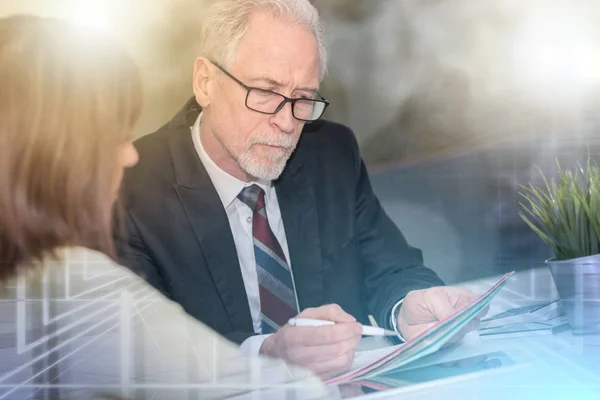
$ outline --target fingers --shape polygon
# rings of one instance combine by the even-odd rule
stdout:
[[[426,323],[411,325],[404,325],[401,329],[402,334],[405,340],[410,340],[425,331],[437,324],[437,322],[430,322]]]
[[[278,356],[291,363],[306,367],[321,376],[333,376],[349,368],[353,359],[355,350],[361,340],[362,326],[356,321],[317,327],[296,327],[287,325],[280,329],[273,337],[274,347]],[[264,346],[267,351],[269,346]],[[269,341],[270,337],[264,342]]]
[[[430,290],[426,292],[425,300],[427,301],[428,307],[437,320],[442,320],[448,317],[456,311],[455,305],[456,303],[452,301],[448,295],[446,290]],[[448,289],[446,288],[439,288],[442,289]]]
[[[429,288],[431,289],[415,290],[408,293],[402,305],[398,318],[398,325],[403,336],[407,340],[414,338],[438,322],[438,314],[445,312],[439,308],[450,307],[448,300],[444,294],[443,287]]]
[[[438,322],[446,319],[460,309],[471,303],[478,297],[476,294],[464,289],[448,287],[435,287],[428,289],[411,291],[406,297],[401,309],[398,322],[402,333],[405,338],[409,340],[420,334]],[[451,343],[461,340],[465,334],[479,328],[479,319],[487,313],[488,307],[476,316],[476,317],[451,339]]]
[[[399,321],[403,321],[407,324],[416,324],[427,323],[437,321],[437,319],[430,309],[427,299],[427,291],[437,289],[432,287],[431,289],[415,290],[409,292],[405,298],[400,310],[399,317]]]
[[[449,300],[455,308],[460,308],[465,306],[471,303],[477,299],[478,295],[469,290],[461,288],[444,286],[446,287],[438,287],[444,290]]]
[[[427,323],[445,319],[456,311],[472,302],[477,296],[471,292],[463,289],[441,286],[427,289],[415,290],[408,293],[402,306],[401,313],[408,323],[413,324]]]
[[[478,297],[478,295],[468,290],[459,288],[449,287],[437,287],[428,290],[426,294],[431,306],[431,310],[439,320],[445,319],[456,311],[465,307],[474,302]],[[487,307],[475,318],[479,318],[483,316],[487,313],[488,307]]]
[[[354,358],[354,351],[342,354],[335,358],[324,362],[320,362],[315,364],[309,365],[309,368],[323,379],[328,379],[350,369],[352,362]]]
[[[360,339],[362,332],[362,325],[357,322],[349,322],[345,323],[337,323],[333,325],[314,327],[295,327],[287,326],[282,330],[282,334],[287,345],[292,346],[308,346],[329,345],[345,341],[351,339]]]
[[[462,308],[474,302],[478,297],[476,294],[467,290],[456,288],[450,288],[449,286],[447,294],[451,298],[455,297],[456,301],[455,308],[458,309]],[[479,329],[479,320],[484,317],[488,313],[489,309],[489,304],[483,310],[479,312],[469,324],[464,328],[466,333],[467,332]]]
[[[448,288],[449,292],[449,296],[456,296],[458,299],[455,308],[459,309],[468,305],[474,302],[479,296],[467,290],[460,289],[454,288]],[[479,320],[488,314],[489,308],[489,304],[485,308],[476,315],[474,321],[477,321],[477,326],[470,329],[471,330],[478,329]]]
[[[439,322],[430,322],[432,323],[427,323],[412,325],[404,325],[402,328],[402,332],[405,339],[409,340],[419,335],[423,332],[429,329]],[[447,343],[449,345],[457,342],[463,339],[466,334],[472,331],[479,329],[480,321],[477,319],[473,319],[457,332]]]
[[[338,358],[342,355],[350,352],[354,353],[360,341],[360,337],[355,337],[344,341],[333,344],[320,345],[314,346],[297,347],[290,350],[290,358],[292,358],[299,363],[304,364],[317,363],[326,362]]]
[[[345,312],[339,305],[335,304],[330,304],[315,308],[308,308],[301,312],[298,316],[298,318],[309,318],[326,320],[343,323],[344,322],[355,322],[356,320],[353,316]]]
[[[456,310],[466,306],[476,300],[477,295],[467,290],[456,288],[447,287],[447,294],[450,301],[454,300],[455,308],[452,312],[455,312]],[[475,318],[470,321],[455,335],[447,342],[447,345],[456,343],[462,340],[466,334],[479,328],[480,323],[479,319],[482,314],[484,315],[488,311],[484,308]],[[447,318],[449,314],[448,314],[439,319]]]

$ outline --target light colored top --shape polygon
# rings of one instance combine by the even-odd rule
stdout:
[[[261,334],[260,301],[258,279],[255,260],[252,231],[252,210],[236,197],[244,188],[257,183],[265,192],[265,206],[270,227],[282,248],[289,266],[292,269],[285,231],[275,188],[271,181],[262,180],[245,182],[229,174],[216,165],[205,150],[200,137],[199,127],[202,114],[200,114],[191,129],[192,139],[196,150],[213,184],[226,212],[235,245],[252,318],[254,333]],[[242,350],[256,354],[267,335],[260,335],[250,338],[242,344]],[[297,305],[298,303],[294,280],[292,276]]]
[[[169,300],[139,277],[102,254],[85,248],[64,248],[56,251],[56,259],[47,258],[39,264],[22,269],[21,275],[0,285],[0,399],[38,398],[46,389],[50,398],[56,398],[59,390],[61,399],[96,399],[103,393],[118,397],[137,399],[188,399],[191,391],[197,394],[191,398],[269,398],[281,399],[300,394],[301,398],[312,399],[328,398],[329,394],[320,381],[306,370],[285,365],[282,361],[261,357],[247,357],[236,346],[184,312],[181,306]]]

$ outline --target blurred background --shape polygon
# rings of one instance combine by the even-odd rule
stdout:
[[[332,104],[325,117],[349,125],[356,133],[376,191],[386,210],[414,246],[424,250],[426,264],[437,271],[448,284],[543,264],[552,254],[518,217],[519,184],[540,183],[539,169],[551,176],[555,173],[557,158],[565,168],[600,158],[600,107],[600,1],[591,0],[313,0],[326,23],[329,54],[329,75],[323,84],[323,92]],[[139,62],[146,85],[145,106],[138,135],[151,132],[170,119],[191,94],[191,70],[198,39],[198,21],[208,0],[0,0],[0,15],[22,12],[59,16],[106,31],[124,44]]]

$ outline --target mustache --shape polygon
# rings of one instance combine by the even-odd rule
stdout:
[[[249,145],[260,144],[281,147],[291,149],[295,148],[297,142],[297,138],[291,135],[283,133],[276,133],[272,134],[257,135],[250,139]]]

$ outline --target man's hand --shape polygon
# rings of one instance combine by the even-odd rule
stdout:
[[[307,318],[327,320],[337,323],[333,325],[314,327],[296,327],[288,325],[283,326],[277,333],[268,337],[263,343],[260,353],[279,358],[290,363],[308,368],[325,380],[349,369],[353,360],[355,349],[360,341],[362,333],[362,326],[350,315],[343,311],[336,303],[315,308],[309,308],[300,313],[296,318]]]
[[[420,290],[414,290],[408,293],[401,306],[398,318],[398,328],[407,341],[428,329],[439,321],[446,318],[457,310],[475,300],[477,295],[467,290],[444,286]],[[448,344],[455,343],[461,340],[467,332],[478,329],[479,325],[479,319],[487,314],[488,308],[487,308],[475,318],[450,340]]]

